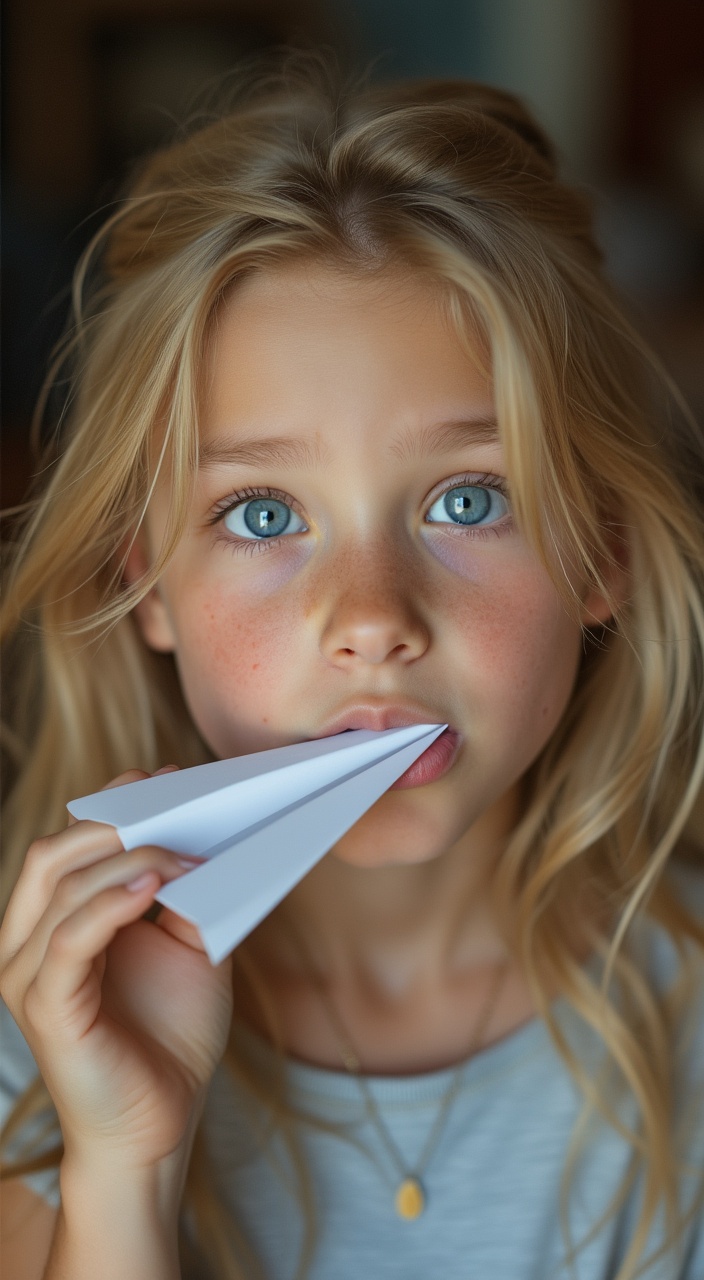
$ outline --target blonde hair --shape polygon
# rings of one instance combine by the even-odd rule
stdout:
[[[209,758],[184,706],[171,656],[148,651],[130,613],[158,579],[181,534],[197,455],[199,373],[215,308],[226,290],[245,274],[304,255],[355,271],[410,269],[443,286],[456,324],[479,326],[491,356],[498,416],[517,521],[572,615],[579,616],[564,564],[574,566],[609,599],[614,624],[586,629],[580,675],[567,713],[524,780],[525,804],[495,878],[496,910],[507,945],[523,967],[537,1008],[585,1100],[567,1167],[573,1167],[590,1117],[598,1113],[631,1144],[631,1169],[605,1220],[643,1173],[642,1213],[615,1280],[633,1280],[661,1204],[672,1240],[682,1230],[674,1117],[676,1074],[673,1033],[691,1000],[704,947],[704,925],[689,913],[662,873],[674,858],[704,867],[702,810],[704,666],[704,527],[698,505],[704,443],[656,361],[630,327],[603,278],[584,197],[557,181],[552,147],[524,107],[511,95],[472,83],[431,81],[339,93],[319,69],[256,76],[234,104],[145,164],[126,199],[90,247],[76,274],[74,330],[53,374],[70,358],[74,372],[61,421],[47,451],[43,492],[28,508],[6,595],[7,683],[13,691],[8,742],[16,779],[8,800],[7,890],[33,837],[63,826],[65,803],[130,766],[153,770],[166,760],[188,766]],[[256,1265],[208,1184],[207,1155],[199,1137],[186,1190],[215,1275],[236,1278]],[[164,460],[170,467],[174,506],[155,565],[135,585],[122,582],[125,558]],[[664,994],[653,990],[628,946],[634,921],[646,915],[668,931],[681,962],[677,983]],[[283,1092],[253,1079],[230,1046],[226,1060],[239,1080],[263,1097],[297,1161],[309,1230],[302,1271],[314,1239],[313,1196]],[[564,1038],[546,993],[561,993],[605,1044],[608,1069],[595,1081]],[[576,961],[575,939],[606,960],[600,988]],[[18,1105],[10,1130],[49,1101],[41,1082]],[[626,557],[629,599],[611,599],[608,568]],[[636,1099],[639,1121],[631,1131],[614,1105],[624,1088]],[[235,956],[266,1009],[266,992],[243,946]],[[569,1260],[577,1254],[567,1222],[568,1169],[560,1209]],[[98,281],[84,301],[89,268]],[[59,1161],[60,1149],[31,1166]]]

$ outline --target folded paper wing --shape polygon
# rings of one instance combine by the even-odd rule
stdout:
[[[155,899],[197,926],[212,964],[218,964],[271,910],[442,732],[445,726],[415,725],[381,732],[359,730],[162,775],[71,801],[67,807],[74,817],[113,824],[126,850],[148,843],[207,858],[202,866],[161,887]]]

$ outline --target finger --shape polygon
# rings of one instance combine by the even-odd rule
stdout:
[[[39,968],[29,989],[24,1003],[26,1016],[32,1027],[43,1029],[55,1022],[59,1012],[62,1027],[69,1025],[73,1034],[80,1034],[90,1026],[95,1018],[100,997],[98,977],[93,971],[96,958],[102,956],[120,929],[138,919],[160,885],[160,875],[152,871],[141,874],[130,883],[108,888],[63,919],[51,936],[44,961]]]
[[[206,949],[204,945],[200,934],[196,926],[177,914],[169,908],[163,907],[159,913],[156,923],[159,927],[172,936],[195,950],[205,953]]]
[[[33,842],[27,853],[22,871],[8,903],[0,936],[0,966],[24,944],[47,908],[59,881],[67,872],[101,860],[124,850],[114,826],[83,820],[71,828]]]
[[[37,924],[48,904],[61,877],[69,870],[108,857],[123,848],[116,830],[112,825],[83,820],[79,822],[71,818],[66,830],[35,840],[27,853],[22,871],[9,902],[0,934],[0,970],[25,942]],[[139,768],[124,771],[101,789],[108,789],[148,778],[149,774]],[[177,765],[165,765],[159,772],[168,772],[178,769]]]
[[[133,768],[122,773],[109,781],[100,790],[107,790],[134,782],[144,780],[150,776],[148,772],[137,768]]]
[[[26,987],[32,980],[43,962],[53,934],[65,920],[95,900],[101,893],[110,888],[129,884],[145,874],[156,874],[163,883],[182,874],[189,864],[184,864],[184,858],[170,851],[153,846],[144,846],[70,872],[61,879],[49,904],[21,951],[21,963],[16,967]]]

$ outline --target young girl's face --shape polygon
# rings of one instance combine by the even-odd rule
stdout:
[[[157,588],[137,609],[146,640],[155,648],[173,651],[195,725],[219,758],[322,736],[344,726],[382,728],[409,722],[448,723],[456,734],[454,760],[433,782],[388,792],[340,842],[333,856],[363,866],[428,860],[483,828],[506,833],[515,819],[519,780],[547,743],[570,698],[582,651],[581,628],[569,617],[550,579],[513,523],[501,446],[495,433],[492,389],[467,353],[428,285],[410,276],[354,277],[312,264],[251,276],[223,305],[214,327],[202,416],[202,459],[190,524]],[[153,555],[166,521],[169,483],[163,479],[149,511],[148,530]],[[609,616],[601,597],[583,593],[586,622]]]

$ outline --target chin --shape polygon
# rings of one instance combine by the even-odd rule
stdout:
[[[400,816],[382,815],[374,812],[375,806],[356,823],[331,850],[329,856],[346,865],[369,869],[401,865],[415,865],[434,860],[447,850],[453,842],[453,837],[448,831],[446,840],[438,830],[438,823],[420,819],[418,814]]]

